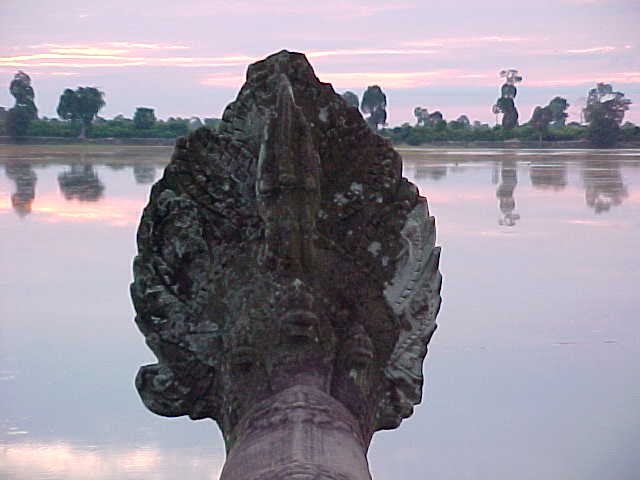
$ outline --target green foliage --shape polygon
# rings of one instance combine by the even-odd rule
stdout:
[[[136,128],[134,121],[130,119],[121,119],[108,121],[104,124],[98,125],[94,125],[91,132],[91,137],[96,138],[174,138],[188,134],[188,119],[172,119],[166,121],[158,121],[151,127],[147,129],[140,129]]]
[[[515,98],[517,94],[517,88],[513,85],[506,83],[502,85],[501,90],[501,97],[504,98]]]
[[[529,124],[505,130],[501,125],[491,128],[486,125],[479,125],[472,128],[461,128],[460,121],[447,122],[441,121],[430,127],[420,126],[413,127],[407,123],[399,127],[381,129],[379,133],[388,138],[395,144],[400,145],[405,144],[415,146],[437,142],[463,142],[486,141],[500,142],[507,140],[518,139],[522,141],[534,142],[540,140],[540,132],[533,126]],[[565,141],[578,140],[584,138],[586,134],[586,127],[569,125],[563,128],[548,128],[541,138],[550,141]]]
[[[505,130],[509,130],[518,126],[518,112],[515,106],[514,99],[516,97],[517,91],[515,84],[522,81],[522,77],[518,75],[518,71],[514,69],[509,69],[500,71],[500,76],[505,78],[505,82],[501,88],[501,95],[492,108],[493,113],[497,115],[503,113],[502,126]]]
[[[77,137],[79,133],[79,124],[70,122],[58,121],[57,119],[47,120],[42,119],[33,121],[29,124],[27,135],[31,136],[50,137]]]
[[[89,138],[165,138],[169,139],[187,135],[189,131],[189,119],[172,118],[166,121],[158,120],[150,129],[137,129],[133,120],[118,115],[117,119],[109,120],[93,124],[89,134]],[[51,120],[36,120],[29,123],[26,135],[45,137],[77,137],[82,129],[82,122]],[[218,119],[209,119],[215,123]]]
[[[426,126],[429,120],[429,113],[427,109],[425,108],[420,107],[416,107],[414,110],[414,115],[416,118],[416,125],[419,126]]]
[[[458,117],[458,118],[455,122],[460,125],[461,128],[471,128],[471,123],[469,119],[466,115],[462,115]]]
[[[518,112],[515,106],[514,101],[512,97],[502,97],[497,100],[496,105],[498,110],[503,114],[502,123],[502,127],[506,130],[514,128],[518,125]]]
[[[208,127],[213,129],[217,129],[220,125],[221,119],[215,118],[204,118],[204,125]]]
[[[156,122],[156,119],[154,111],[152,108],[138,107],[135,112],[133,120],[136,129],[149,129],[153,127]]]
[[[567,108],[570,106],[565,98],[560,97],[556,95],[550,102],[548,106],[551,112],[552,117],[552,121],[555,127],[564,127],[566,119],[569,116],[566,112]]]
[[[586,122],[591,123],[593,119],[597,116],[601,117],[599,121],[603,118],[614,120],[620,126],[624,118],[625,113],[629,108],[632,102],[628,99],[624,98],[624,93],[613,91],[612,85],[603,83],[597,83],[596,88],[591,89],[588,94],[586,106],[583,111]]]
[[[35,94],[31,84],[31,80],[29,76],[22,71],[18,71],[15,75],[10,85],[10,93],[15,97],[16,101],[14,108],[22,111],[18,115],[22,118],[26,115],[28,115],[30,121],[37,118],[37,108],[34,102]]]
[[[368,86],[362,98],[361,109],[364,114],[369,114],[367,121],[371,128],[377,131],[378,125],[386,124],[387,115],[386,111],[387,101],[386,96],[378,85]]]
[[[199,117],[195,116],[192,116],[188,121],[188,130],[190,131],[194,131],[203,126],[203,123]]]
[[[342,97],[348,105],[357,108],[359,107],[359,101],[358,97],[355,93],[350,91],[347,91],[342,94]]]
[[[26,135],[30,121],[37,119],[37,108],[34,102],[35,94],[31,84],[31,80],[29,76],[22,71],[18,71],[15,75],[9,87],[10,93],[15,97],[15,106],[6,112],[3,129],[8,136],[13,137],[21,137]]]
[[[620,138],[624,141],[632,142],[630,141],[640,142],[640,127],[635,125],[630,122],[626,122],[620,129]]]
[[[11,137],[21,137],[26,135],[32,118],[33,112],[30,107],[20,106],[16,106],[8,111],[8,113],[5,125],[6,134]]]
[[[80,137],[84,137],[98,111],[105,106],[104,93],[93,87],[78,87],[75,91],[70,89],[65,89],[60,98],[57,110],[58,115],[63,119],[81,122]]]
[[[595,147],[612,147],[616,145],[618,139],[620,127],[615,119],[610,117],[608,110],[602,103],[599,108],[595,108],[591,111],[590,118],[590,122],[587,131],[587,137],[591,145]]]
[[[534,110],[531,120],[529,121],[529,125],[538,133],[539,141],[542,141],[543,136],[547,133],[550,124],[553,118],[553,112],[549,106],[543,107],[537,106]]]

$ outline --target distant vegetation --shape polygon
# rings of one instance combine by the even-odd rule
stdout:
[[[595,88],[590,90],[586,105],[582,111],[587,124],[573,122],[566,124],[568,103],[566,99],[556,96],[545,107],[537,106],[530,120],[522,125],[518,124],[519,115],[514,102],[517,91],[515,84],[523,80],[514,69],[499,72],[505,81],[501,88],[501,95],[492,109],[496,117],[496,126],[491,127],[478,121],[471,123],[466,115],[461,115],[457,120],[447,121],[440,111],[429,112],[427,108],[417,106],[413,111],[416,118],[415,126],[406,123],[399,127],[380,129],[379,134],[391,139],[393,143],[415,146],[438,142],[468,142],[483,141],[500,142],[512,140],[518,140],[527,142],[588,140],[589,144],[595,147],[613,147],[620,141],[640,141],[640,128],[630,122],[623,123],[624,115],[632,102],[621,92],[615,92],[610,84],[598,83]],[[498,115],[502,115],[502,123],[498,124]]]
[[[367,86],[360,103],[356,93],[348,91],[341,96],[349,105],[363,112],[370,127],[396,144],[417,146],[437,142],[465,142],[486,141],[497,142],[513,140],[530,141],[566,141],[586,139],[594,147],[611,147],[622,141],[640,141],[640,128],[629,122],[623,123],[624,116],[631,103],[622,92],[614,91],[610,84],[600,83],[590,90],[583,112],[585,124],[573,122],[566,124],[568,103],[566,99],[556,96],[545,106],[536,107],[530,120],[522,125],[518,123],[519,115],[514,102],[517,92],[515,84],[523,81],[517,70],[510,69],[499,72],[505,80],[500,89],[500,96],[491,109],[496,116],[496,126],[470,120],[467,115],[461,115],[455,120],[447,121],[440,111],[429,112],[427,108],[419,106],[414,109],[415,125],[406,123],[399,127],[385,128],[387,121],[387,96],[379,85]],[[79,87],[75,90],[65,89],[60,98],[57,110],[60,119],[39,118],[30,76],[19,70],[8,88],[16,100],[14,107],[8,110],[0,107],[0,134],[17,138],[25,136],[45,137],[134,138],[175,138],[203,126],[217,128],[220,122],[218,118],[179,118],[157,119],[153,108],[138,107],[130,119],[121,114],[108,121],[97,114],[105,105],[105,93],[94,87]],[[501,114],[503,121],[497,122]]]

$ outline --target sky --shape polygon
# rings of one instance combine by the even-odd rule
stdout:
[[[1,0],[0,5],[0,87],[0,106],[11,107],[15,101],[7,89],[17,69],[30,74],[40,115],[53,117],[63,89],[94,85],[105,92],[106,107],[99,114],[107,119],[120,114],[132,117],[136,107],[154,107],[157,117],[181,116],[220,117],[226,105],[235,98],[249,64],[282,49],[306,53],[321,81],[331,82],[338,93],[350,90],[361,96],[368,85],[379,84],[387,94],[389,126],[416,121],[412,111],[418,106],[441,111],[449,121],[464,113],[472,120],[495,123],[491,108],[499,94],[499,70],[515,68],[523,75],[516,100],[522,121],[527,121],[536,105],[545,105],[556,95],[568,98],[570,121],[578,121],[588,90],[600,81],[610,83],[634,102],[624,119],[640,124],[640,2],[636,0],[539,0],[535,2],[455,0],[439,1],[316,0],[208,1],[123,0],[95,1],[65,0],[63,8],[56,0]]]

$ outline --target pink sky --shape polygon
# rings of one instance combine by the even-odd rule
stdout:
[[[516,101],[522,120],[527,121],[534,107],[560,94],[570,101],[571,120],[577,120],[586,95],[596,81],[610,82],[635,103],[625,118],[640,124],[640,48],[637,32],[640,16],[637,0],[540,0],[529,5],[503,1],[364,1],[354,0],[315,2],[300,1],[170,2],[158,0],[94,2],[67,0],[63,7],[54,0],[4,0],[0,5],[0,86],[0,105],[7,107],[14,103],[7,88],[16,70],[25,70],[32,78],[41,115],[54,116],[58,98],[64,88],[95,85],[106,92],[107,105],[100,114],[108,118],[121,113],[130,117],[137,106],[155,107],[158,117],[181,116],[219,117],[225,105],[235,97],[248,64],[283,48],[306,53],[321,80],[332,82],[337,91],[354,90],[360,97],[367,85],[379,84],[387,94],[390,125],[414,121],[413,108],[419,106],[442,111],[449,120],[466,113],[472,120],[494,122],[490,109],[499,92],[498,70],[516,67],[524,77]]]

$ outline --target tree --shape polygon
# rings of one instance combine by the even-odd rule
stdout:
[[[628,99],[624,98],[624,93],[613,91],[612,85],[603,83],[597,83],[596,88],[590,90],[587,98],[587,102],[583,111],[586,122],[591,122],[594,114],[597,113],[613,120],[619,125],[621,125],[625,114],[632,102]]]
[[[188,121],[188,127],[189,131],[195,130],[203,126],[203,124],[200,118],[196,116],[192,116]]]
[[[208,127],[216,130],[221,122],[221,119],[217,118],[209,117],[210,118],[205,118],[203,119],[204,125]]]
[[[442,122],[444,121],[443,115],[440,111],[436,111],[430,114],[427,109],[421,107],[417,107],[413,110],[417,120],[417,126],[422,126],[430,128],[434,128]]]
[[[592,145],[598,147],[605,147],[614,146],[617,142],[621,125],[625,114],[632,102],[628,99],[624,98],[624,93],[613,91],[613,87],[609,84],[599,83],[592,89],[589,92],[586,105],[583,111],[585,119],[589,124],[587,131],[587,137]]]
[[[518,76],[518,70],[513,69],[503,70],[498,74],[505,79],[505,83],[501,86],[501,95],[492,108],[492,112],[497,115],[501,113],[503,114],[502,125],[504,129],[512,129],[518,125],[518,112],[515,106],[514,100],[517,94],[517,89],[515,84],[522,81],[522,76]]]
[[[135,128],[140,129],[149,129],[153,127],[156,122],[156,119],[154,111],[152,108],[138,107],[135,112],[133,120]]]
[[[557,96],[550,101],[548,108],[551,110],[552,120],[551,120],[556,128],[564,128],[566,119],[569,116],[566,112],[567,108],[570,106],[565,98]]]
[[[23,109],[30,117],[30,119],[37,119],[37,108],[34,102],[35,94],[32,86],[30,77],[22,71],[18,71],[15,75],[10,85],[10,93],[15,97],[16,101],[14,108]]]
[[[35,95],[31,83],[30,77],[22,71],[18,71],[15,75],[9,87],[10,93],[15,97],[15,105],[6,113],[5,127],[6,133],[12,137],[17,137],[26,135],[30,121],[37,119],[37,108],[34,102]]]
[[[466,115],[460,115],[456,121],[461,127],[467,129],[471,127],[471,123],[469,119]]]
[[[620,127],[616,121],[608,116],[603,108],[598,108],[591,112],[590,119],[591,120],[587,129],[587,138],[593,147],[609,147],[613,146],[617,143],[619,134]]]
[[[553,114],[552,110],[550,106],[543,107],[537,106],[534,110],[532,117],[529,123],[537,132],[540,144],[542,143],[543,136],[547,133],[549,125],[553,118]]]
[[[430,114],[429,115],[428,122],[428,126],[431,127],[435,127],[444,122],[444,118],[442,113],[440,111],[436,111]],[[446,126],[446,121],[445,124]]]
[[[427,109],[425,108],[420,107],[416,107],[414,110],[414,115],[416,118],[416,126],[427,126],[429,118],[429,113]]]
[[[5,129],[8,136],[13,137],[18,137],[25,136],[29,127],[29,125],[32,119],[31,114],[28,109],[18,107],[14,107],[8,111],[7,118],[5,124]]]
[[[342,97],[348,105],[357,108],[359,107],[359,101],[358,96],[354,93],[350,91],[347,91],[342,94]]]
[[[378,85],[368,86],[362,98],[361,107],[362,112],[369,115],[367,122],[373,130],[377,130],[378,125],[385,125],[387,117],[386,109],[387,103],[386,96]]]
[[[57,110],[58,115],[63,119],[79,122],[81,126],[79,138],[85,138],[86,133],[98,111],[105,106],[104,96],[103,92],[94,87],[78,87],[75,91],[70,89],[65,89],[60,98]]]

